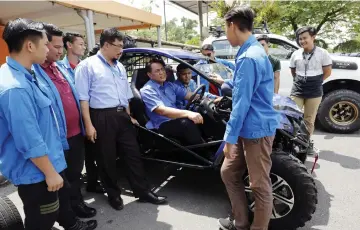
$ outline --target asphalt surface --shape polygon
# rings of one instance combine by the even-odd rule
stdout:
[[[99,225],[97,229],[102,230],[112,229],[123,230],[168,230],[172,229],[185,230],[217,230],[217,218],[227,216],[229,207],[228,201],[218,172],[179,169],[172,167],[165,167],[160,164],[146,165],[150,182],[157,188],[159,194],[168,196],[169,204],[161,206],[139,203],[132,196],[130,191],[126,190],[127,184],[125,178],[123,183],[125,187],[123,198],[125,205],[124,211],[115,211],[109,207],[105,196],[90,194],[85,194],[86,201],[98,210],[97,218]],[[360,171],[360,132],[349,135],[341,135],[324,133],[317,130],[313,137],[316,147],[321,150],[320,160],[317,165],[314,174],[319,194],[317,209],[311,220],[300,230],[315,230],[319,229],[334,230],[340,229],[345,230],[359,229],[360,223],[360,183],[359,179]],[[15,203],[23,216],[22,205],[14,187],[10,185],[4,188],[0,188],[0,195],[8,195]],[[310,163],[306,163],[307,167],[310,168]]]

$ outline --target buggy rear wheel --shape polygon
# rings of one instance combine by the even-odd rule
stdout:
[[[6,197],[0,197],[0,229],[3,230],[24,230],[23,222],[21,216],[18,211],[16,207],[10,199]]]
[[[269,225],[269,229],[282,229],[286,230],[293,229],[304,226],[306,222],[310,220],[316,209],[317,199],[317,189],[314,181],[312,177],[308,172],[305,166],[296,158],[290,154],[288,154],[281,152],[283,153],[274,153],[271,155],[272,163],[272,168],[270,174],[273,191],[273,211]],[[255,205],[254,197],[249,186],[249,181],[248,176],[245,176],[245,190],[249,205],[250,215],[249,214],[251,221],[253,218],[254,203]]]

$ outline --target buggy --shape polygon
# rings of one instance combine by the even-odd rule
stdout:
[[[132,116],[140,123],[137,127],[138,139],[142,152],[142,156],[144,160],[166,163],[186,167],[204,170],[219,170],[224,158],[223,151],[224,143],[223,138],[227,122],[230,116],[232,103],[231,98],[224,96],[219,103],[215,104],[212,99],[204,97],[205,85],[199,85],[195,92],[201,96],[191,98],[185,108],[200,113],[204,119],[204,124],[199,127],[206,143],[188,146],[184,144],[179,140],[159,134],[157,130],[146,128],[146,124],[149,120],[139,91],[149,79],[145,70],[146,63],[153,58],[161,59],[167,64],[166,68],[167,80],[171,82],[175,81],[174,67],[181,63],[188,65],[193,72],[194,79],[199,83],[199,77],[209,81],[211,93],[222,96],[221,86],[207,75],[214,72],[226,79],[231,79],[233,74],[231,70],[221,64],[214,62],[199,54],[181,50],[156,48],[130,48],[124,50],[120,60],[126,68],[129,80],[134,97],[130,101]],[[277,130],[273,146],[273,151],[271,155],[272,163],[272,168],[270,173],[274,198],[273,203],[273,210],[270,225],[270,229],[294,229],[304,226],[311,218],[316,209],[317,199],[317,189],[311,174],[303,164],[306,160],[307,154],[312,144],[303,120],[303,114],[291,99],[275,94],[273,100],[275,109],[277,109],[281,118],[281,124]],[[248,176],[246,172],[243,178],[245,185],[245,191],[248,201],[250,217],[252,219],[255,200],[250,189]],[[197,65],[198,61],[206,62],[207,64]],[[316,153],[314,167],[318,158]]]

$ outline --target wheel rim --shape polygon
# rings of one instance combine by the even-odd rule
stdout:
[[[277,219],[282,218],[289,214],[292,210],[294,206],[294,201],[295,201],[293,192],[290,186],[284,179],[279,176],[275,174],[271,173],[270,176],[272,182],[273,200],[273,207],[271,219]],[[249,209],[254,213],[255,203],[255,199],[251,189],[249,185],[249,175],[244,179],[245,185],[245,191],[249,206]]]
[[[332,122],[338,125],[346,126],[351,124],[357,120],[359,115],[359,111],[356,105],[351,102],[347,101],[341,101],[339,102],[338,102],[332,106],[329,112],[329,116]]]

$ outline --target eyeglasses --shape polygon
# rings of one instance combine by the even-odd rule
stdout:
[[[114,43],[108,43],[111,45],[121,49],[123,48],[123,45],[119,44],[121,45],[112,44]]]
[[[153,72],[156,74],[158,74],[166,72],[164,68],[160,68],[162,69],[157,69]]]

